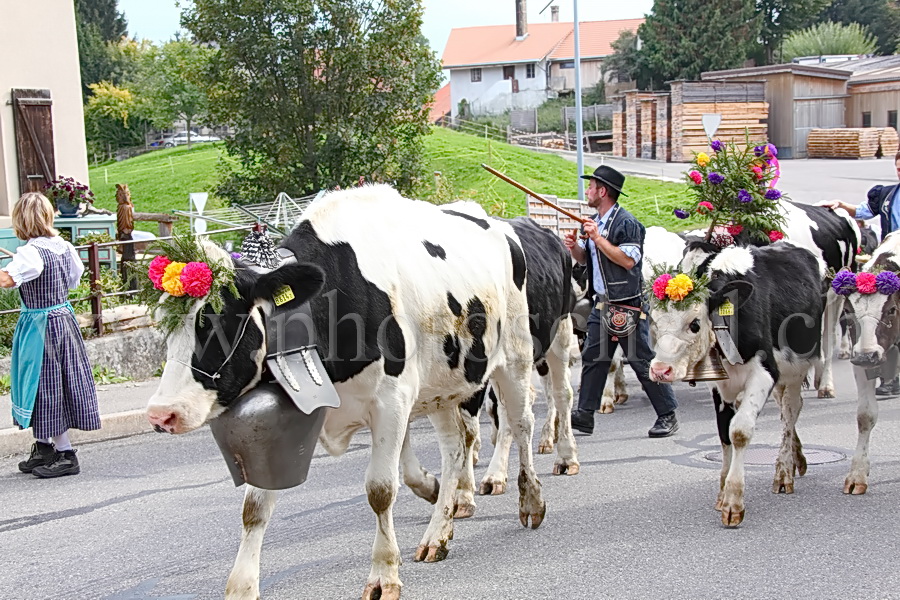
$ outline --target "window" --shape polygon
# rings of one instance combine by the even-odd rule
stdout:
[[[503,66],[503,79],[508,80],[515,79],[515,66]]]
[[[574,61],[564,61],[560,63],[560,69],[574,69]]]
[[[482,68],[474,68],[470,70],[471,78],[471,82],[482,82]]]
[[[893,127],[896,130],[898,127],[898,110],[891,110],[893,111],[888,111],[888,115],[887,119],[889,127]]]
[[[862,128],[868,128],[872,126],[871,112],[862,112]]]
[[[536,70],[536,66],[533,64],[527,64],[526,67],[526,78],[531,79],[531,78],[535,78]],[[896,115],[896,110],[895,112],[895,117]]]

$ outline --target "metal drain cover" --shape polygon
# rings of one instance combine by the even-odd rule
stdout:
[[[745,453],[745,465],[774,466],[781,448],[770,446],[755,446],[747,449]],[[808,447],[803,449],[803,453],[807,460],[807,465],[816,465],[840,462],[847,459],[846,455],[840,452],[826,449]],[[707,461],[722,464],[722,450],[706,452],[702,457]]]

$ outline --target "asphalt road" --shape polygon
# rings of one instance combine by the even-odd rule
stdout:
[[[553,457],[539,456],[536,461],[549,511],[539,530],[525,530],[518,522],[516,493],[478,499],[475,517],[457,523],[448,559],[438,564],[414,563],[411,556],[428,523],[431,507],[402,487],[393,513],[404,563],[401,568],[405,600],[575,598],[700,598],[759,599],[900,598],[898,527],[893,522],[900,495],[900,398],[879,402],[880,420],[873,435],[871,485],[866,496],[848,497],[840,493],[856,438],[854,387],[846,360],[836,366],[837,399],[821,400],[808,391],[798,430],[811,464],[792,496],[771,494],[771,448],[778,444],[781,426],[774,401],[764,409],[752,444],[761,466],[748,466],[745,523],[737,530],[723,529],[713,508],[718,487],[718,465],[710,459],[719,449],[708,391],[679,384],[681,430],[672,438],[651,441],[645,435],[655,416],[629,371],[630,401],[611,415],[598,415],[594,436],[578,438],[583,472],[575,477],[551,477]],[[81,446],[82,475],[43,481],[17,473],[15,459],[0,460],[0,598],[23,599],[183,600],[220,598],[239,543],[242,490],[234,487],[207,427],[183,437],[151,434]],[[367,577],[375,522],[362,487],[368,455],[368,435],[360,434],[344,457],[316,456],[307,483],[282,493],[262,549],[262,596],[266,599],[358,599]],[[425,420],[414,427],[414,445],[425,466],[437,470],[440,464],[435,435]],[[481,479],[490,447],[487,427],[481,428],[484,445],[476,476]],[[542,399],[534,408],[540,425],[545,411]],[[816,456],[838,461],[813,465]]]

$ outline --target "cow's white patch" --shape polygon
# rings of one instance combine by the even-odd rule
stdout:
[[[754,260],[750,249],[745,247],[730,247],[723,250],[710,262],[710,271],[719,271],[726,274],[739,275],[747,275],[753,268]]]
[[[658,226],[651,226],[646,229],[643,251],[642,274],[645,280],[649,280],[652,275],[653,266],[663,266],[668,270],[677,268],[682,259],[686,243],[681,237]]]
[[[681,270],[686,273],[697,271],[701,264],[708,259],[711,253],[698,248],[694,248],[686,252],[681,262]]]
[[[889,259],[900,269],[900,260],[896,257],[900,256],[900,231],[897,231],[889,233],[873,253],[871,259],[864,265],[863,270],[870,271],[874,268],[879,258],[883,255],[888,255]]]
[[[667,381],[676,381],[684,379],[689,368],[697,364],[707,355],[715,340],[713,331],[705,303],[698,303],[684,310],[659,310],[654,312],[651,330],[654,346],[655,357],[650,366],[651,378],[667,374],[668,378],[658,380]],[[699,327],[696,332],[691,330],[691,326],[695,319]]]

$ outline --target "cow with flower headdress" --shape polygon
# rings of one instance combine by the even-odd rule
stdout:
[[[898,346],[900,339],[900,231],[888,235],[875,251],[861,272],[855,274],[846,270],[838,272],[833,279],[832,288],[835,293],[847,298],[851,314],[849,320],[852,345],[850,360],[852,364],[858,395],[857,421],[858,427],[858,443],[843,490],[847,494],[857,495],[867,493],[870,463],[868,457],[869,439],[878,417],[878,405],[876,401],[875,378],[881,376],[888,382],[898,373]]]

